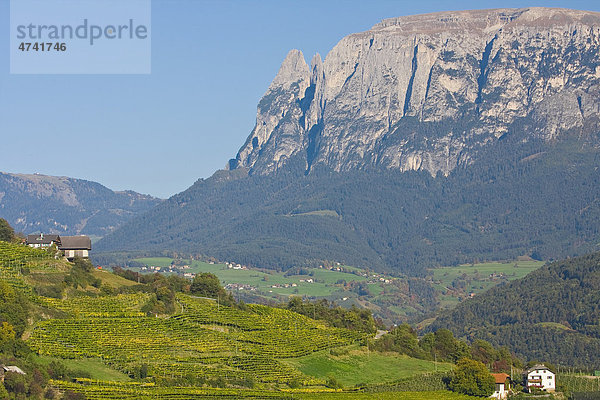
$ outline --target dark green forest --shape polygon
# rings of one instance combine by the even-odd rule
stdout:
[[[487,292],[463,303],[439,317],[428,329],[434,331],[441,328],[451,329],[458,337],[472,339],[484,339],[496,346],[507,346],[518,355],[530,360],[541,360],[557,364],[600,369],[600,252],[549,264],[521,279],[491,289]]]
[[[14,230],[5,219],[1,218],[0,219],[0,241],[4,241],[9,242],[13,241],[15,238],[15,234]]]
[[[210,178],[197,181],[192,187],[164,202],[149,212],[128,222],[125,226],[102,240],[95,247],[97,259],[108,262],[107,253],[121,251],[161,252],[167,250],[186,255],[209,256],[255,266],[282,269],[330,261],[422,276],[426,267],[487,260],[510,259],[523,255],[546,260],[583,254],[598,249],[600,220],[600,176],[597,169],[600,164],[598,149],[592,144],[597,138],[572,139],[549,143],[515,131],[472,155],[473,162],[456,168],[449,176],[433,177],[425,172],[408,172],[368,170],[337,173],[316,167],[307,175],[300,164],[295,169],[291,161],[287,168],[268,176],[249,175],[245,170],[219,171]]]

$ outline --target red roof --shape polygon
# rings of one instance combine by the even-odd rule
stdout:
[[[497,384],[504,384],[509,377],[509,375],[505,373],[492,373],[491,375],[494,377],[496,385]]]

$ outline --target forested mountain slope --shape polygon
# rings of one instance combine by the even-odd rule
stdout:
[[[506,259],[525,254],[544,259],[584,253],[596,248],[600,215],[597,200],[600,196],[600,176],[596,169],[598,153],[594,148],[577,141],[549,146],[543,142],[518,144],[522,136],[515,133],[489,150],[488,157],[469,168],[459,168],[446,178],[433,178],[425,172],[402,173],[394,171],[375,173],[356,171],[341,173],[326,171],[292,175],[248,176],[241,170],[217,173],[209,179],[196,182],[191,188],[173,197],[142,216],[134,219],[98,243],[96,250],[157,250],[168,249],[195,254],[204,254],[253,265],[277,268],[318,263],[322,260],[420,274],[429,266],[489,259]]]
[[[528,359],[538,359],[560,364],[584,367],[597,366],[600,362],[600,252],[594,254],[552,263],[533,272],[524,278],[505,285],[496,287],[483,294],[461,304],[453,310],[438,318],[428,329],[435,330],[443,327],[452,330],[457,336],[485,339],[495,345],[506,346]]]
[[[144,195],[131,191],[115,192],[98,183],[79,179],[41,175],[15,174],[0,172],[0,217],[5,218],[16,230],[27,234],[36,232],[66,234],[83,234],[103,236],[112,231],[130,218],[146,211],[162,201],[149,195]]]
[[[598,169],[600,94],[600,14],[575,10],[530,8],[438,13],[385,20],[368,31],[344,37],[323,60],[316,55],[310,69],[299,51],[291,51],[258,106],[256,126],[236,156],[228,164],[229,172],[220,171],[129,223],[97,245],[100,251],[147,250],[202,254],[253,265],[280,268],[331,261],[420,274],[426,267],[478,260],[505,259],[527,254],[544,260],[582,254],[597,248],[600,192]]]

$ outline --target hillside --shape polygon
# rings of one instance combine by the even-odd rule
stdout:
[[[477,162],[470,168],[458,168],[447,177],[433,178],[424,172],[315,172],[308,175],[277,174],[270,176],[248,176],[240,170],[218,173],[209,179],[196,182],[191,188],[171,198],[139,218],[135,218],[97,244],[96,251],[159,250],[167,249],[190,254],[202,254],[250,265],[285,269],[295,265],[319,265],[324,259],[350,265],[422,275],[427,267],[471,262],[475,260],[514,259],[521,255],[530,255],[537,259],[548,259],[580,254],[596,249],[600,211],[596,198],[600,198],[599,177],[595,170],[598,152],[575,141],[549,145],[538,142],[520,143],[524,134],[516,131],[513,136],[489,148],[486,159]]]
[[[469,398],[448,392],[443,379],[452,365],[388,352],[371,355],[365,344],[372,343],[372,335],[357,329],[337,328],[322,320],[315,320],[287,309],[235,302],[223,292],[214,299],[190,294],[189,281],[155,275],[144,278],[145,283],[132,282],[107,272],[96,270],[80,259],[73,264],[56,259],[47,252],[0,241],[0,364],[17,365],[27,371],[27,376],[6,374],[4,384],[0,383],[0,395],[6,389],[13,393],[36,397],[44,394],[53,398],[75,399],[78,392],[89,398],[270,398],[277,399],[310,398],[321,393],[319,398],[362,399],[379,398],[420,399],[427,398],[458,399]],[[394,370],[361,374],[360,368],[377,369],[382,365],[395,365]],[[456,345],[455,340],[433,340],[432,345]],[[421,393],[384,393],[391,390],[416,391]],[[345,392],[340,391],[341,385],[356,388]],[[316,365],[324,362],[328,366],[324,369]],[[379,389],[381,383],[391,384]]]
[[[260,267],[283,268],[300,265],[317,265],[326,260],[350,265],[420,274],[428,267],[487,260],[512,259],[525,254],[537,259],[554,259],[597,250],[600,188],[596,171],[599,161],[598,95],[600,87],[598,13],[559,9],[530,8],[439,13],[385,20],[368,31],[347,36],[332,49],[323,62],[317,55],[309,68],[299,50],[290,52],[258,106],[256,126],[226,171],[219,171],[127,224],[98,243],[97,250],[104,252],[141,250],[159,253],[166,250],[193,255],[204,255]]]
[[[498,346],[508,346],[518,354],[529,359],[544,360],[563,365],[572,365],[584,368],[600,364],[600,327],[598,323],[600,316],[600,252],[590,255],[552,263],[533,272],[521,279],[491,289],[487,292],[459,305],[455,309],[444,314],[431,325],[429,329],[449,328],[457,335],[463,337],[484,339]]]
[[[104,236],[123,224],[127,220],[148,210],[160,203],[160,199],[130,191],[115,192],[97,183],[79,179],[41,175],[14,174],[0,172],[0,217],[4,218],[18,231],[27,234],[36,232],[66,234],[85,234],[93,236]]]

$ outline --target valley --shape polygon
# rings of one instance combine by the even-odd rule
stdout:
[[[43,131],[63,146],[52,170],[89,171],[75,164],[87,159],[86,153],[63,155],[63,149],[83,148],[91,160],[103,148],[102,175],[120,182],[140,171],[107,171],[125,160],[149,174],[132,185],[164,191],[170,185],[184,189],[165,200],[131,191],[114,191],[96,182],[62,176],[0,172],[0,399],[339,399],[460,400],[487,398],[586,400],[600,396],[600,12],[560,8],[528,7],[441,12],[386,18],[363,31],[336,36],[324,58],[317,52],[308,63],[303,52],[285,44],[277,74],[256,62],[257,54],[272,63],[263,38],[243,50],[231,45],[231,61],[202,59],[203,50],[217,55],[222,39],[236,38],[236,19],[215,18],[218,40],[197,36],[205,26],[193,25],[194,60],[173,47],[185,65],[165,63],[163,38],[152,43],[159,61],[157,72],[141,78],[83,78],[70,86],[86,90],[87,79],[96,82],[96,93],[114,113],[74,108],[72,125],[51,118]],[[273,78],[258,102],[251,132],[227,126],[252,79],[266,86],[264,70]],[[246,141],[206,175],[207,150],[225,137],[247,135]],[[199,5],[218,8],[222,2],[155,2],[154,7],[199,11]],[[241,2],[222,16],[244,9],[243,22],[257,25],[258,2],[245,10]],[[158,25],[179,20],[164,12],[152,14]],[[34,133],[20,131],[32,121],[13,121],[16,138]],[[63,131],[76,131],[79,139],[63,145]],[[46,146],[20,146],[18,157],[34,152]],[[140,105],[139,109],[119,108],[120,100]],[[225,99],[227,106],[218,111],[208,107]],[[321,31],[302,29],[306,39]],[[147,150],[160,147],[159,158]],[[282,37],[292,26],[280,27]]]
[[[229,397],[248,398],[309,398],[314,394],[339,398],[384,398],[390,395],[372,385],[387,382],[402,382],[413,377],[427,376],[423,386],[412,390],[438,390],[440,398],[463,398],[447,391],[441,379],[452,368],[450,363],[414,358],[394,352],[377,352],[371,349],[372,334],[368,331],[332,327],[328,321],[315,320],[288,310],[253,304],[237,303],[221,289],[223,297],[211,298],[181,286],[185,282],[156,274],[151,285],[137,283],[98,269],[79,261],[74,264],[55,259],[49,252],[30,248],[23,245],[0,242],[0,296],[6,299],[23,294],[19,301],[28,304],[23,315],[13,313],[10,320],[23,338],[2,338],[0,345],[0,361],[19,362],[27,369],[47,370],[51,378],[33,378],[38,386],[43,385],[50,391],[82,393],[86,398],[168,398],[175,395],[197,398]],[[419,399],[428,393],[396,394],[396,398]],[[10,302],[0,307],[0,316],[11,306]],[[12,348],[19,343],[26,346],[17,352]],[[394,366],[382,374],[382,365]],[[369,395],[367,388],[372,388],[378,395]],[[364,375],[365,368],[374,370],[371,374]],[[26,353],[28,361],[18,361]],[[12,353],[12,358],[3,358]]]
[[[496,285],[519,279],[544,265],[543,261],[525,260],[481,263],[431,269],[425,278],[411,278],[401,275],[391,275],[360,268],[335,264],[327,266],[295,268],[285,271],[275,271],[271,269],[259,269],[234,263],[221,263],[163,257],[133,259],[130,263],[139,266],[127,268],[137,273],[166,273],[191,278],[196,274],[206,272],[215,274],[227,289],[237,298],[252,302],[286,302],[291,295],[315,299],[324,299],[344,307],[356,306],[369,308],[388,325],[409,321],[417,322],[425,316],[445,308],[451,308],[466,299],[481,293]]]
[[[524,365],[504,347],[495,348],[485,341],[475,340],[470,344],[453,337],[451,332],[443,329],[421,331],[419,335],[407,324],[391,329],[387,334],[374,336],[375,325],[354,325],[347,328],[336,327],[332,316],[338,311],[320,303],[291,302],[284,308],[239,302],[222,288],[195,285],[204,280],[207,271],[222,272],[224,279],[240,278],[235,273],[256,275],[258,271],[223,265],[190,261],[189,268],[199,275],[192,282],[173,273],[137,275],[131,271],[125,277],[77,261],[73,264],[53,257],[49,252],[0,241],[0,297],[30,304],[9,320],[22,339],[16,336],[0,343],[0,362],[16,362],[30,372],[46,370],[49,376],[35,384],[65,396],[78,393],[90,399],[113,398],[237,398],[310,399],[314,397],[338,399],[463,399],[474,398],[448,391],[447,381],[454,376],[455,363],[464,357],[472,357],[502,370],[510,369],[516,382]],[[442,268],[438,274],[441,284],[466,275],[481,287],[491,275],[513,278],[516,285],[553,266],[539,267],[540,262],[526,261],[491,263]],[[558,377],[566,390],[595,390],[596,377],[591,384],[562,363]],[[313,276],[328,282],[342,275],[360,274],[360,270],[344,267],[347,272],[316,269]],[[163,257],[135,260],[166,268],[185,262]],[[595,262],[593,256],[567,262],[582,269]],[[489,290],[459,304],[456,310],[470,305],[473,300],[489,296]],[[0,318],[4,318],[7,307],[14,307],[11,300],[0,307]],[[373,319],[367,310],[360,318]],[[294,279],[303,275],[292,275],[281,279]],[[506,289],[505,285],[496,286],[496,291]],[[349,321],[353,318],[348,313],[343,320]],[[516,266],[524,271],[511,273]],[[527,269],[535,270],[522,278]],[[310,317],[317,309],[317,320]]]

